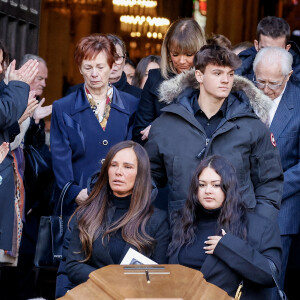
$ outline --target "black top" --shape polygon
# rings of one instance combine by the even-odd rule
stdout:
[[[125,92],[134,96],[140,99],[142,93],[142,89],[139,88],[131,85],[127,82],[127,78],[125,72],[122,72],[122,75],[119,81],[112,84],[119,90]]]
[[[203,247],[205,247],[205,241],[208,240],[208,236],[212,236],[216,235],[217,221],[220,211],[220,209],[210,210],[205,209],[201,206],[197,213],[197,217],[196,224],[197,222],[195,233],[195,239],[193,243],[188,245],[186,244],[182,246],[179,252],[178,259],[180,264],[187,266],[194,269],[200,270],[207,256]]]
[[[202,126],[206,132],[207,138],[211,138],[213,134],[222,120],[226,114],[227,104],[227,100],[226,98],[221,107],[217,113],[209,119],[208,118],[202,110],[199,105],[198,100],[198,96],[195,94],[192,99],[192,103],[191,101],[193,112],[194,110],[194,115],[197,120]]]
[[[122,237],[122,231],[121,229],[116,232],[110,236],[110,241],[109,239],[108,247],[110,252],[110,256],[112,257],[114,264],[116,264],[120,263],[120,262],[126,243]],[[113,216],[112,217],[112,223],[116,222],[117,221],[127,213],[130,205],[131,199],[131,195],[124,197],[118,197],[114,195],[111,198],[113,204],[116,208]]]

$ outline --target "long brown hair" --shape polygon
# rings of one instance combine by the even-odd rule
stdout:
[[[247,238],[247,210],[243,202],[239,191],[236,172],[230,162],[223,157],[216,155],[205,158],[202,160],[194,174],[191,181],[188,198],[182,211],[173,216],[172,233],[172,241],[169,246],[168,253],[170,255],[180,247],[185,244],[189,245],[194,242],[196,234],[196,221],[201,205],[198,198],[199,180],[199,176],[205,168],[212,168],[221,178],[221,188],[225,195],[225,199],[222,205],[220,213],[217,222],[216,234],[221,236],[221,229],[223,229],[227,232],[246,240]]]
[[[151,204],[151,195],[152,187],[151,183],[150,164],[147,153],[142,146],[132,141],[123,141],[113,146],[108,153],[104,162],[98,179],[92,191],[87,200],[82,203],[76,210],[73,216],[76,215],[79,232],[79,236],[82,244],[82,249],[86,255],[85,262],[92,256],[92,244],[101,234],[103,244],[109,239],[110,235],[120,229],[122,230],[122,238],[128,243],[134,246],[142,253],[149,254],[153,248],[155,240],[146,233],[145,227],[153,211]],[[135,153],[138,162],[137,173],[131,198],[131,202],[128,212],[118,220],[112,224],[108,223],[106,218],[108,209],[112,206],[109,194],[113,194],[109,184],[108,170],[115,155],[121,150],[126,148],[131,148]]]

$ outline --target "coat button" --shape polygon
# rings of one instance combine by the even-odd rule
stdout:
[[[103,140],[102,144],[105,146],[108,145],[108,141],[107,140]]]

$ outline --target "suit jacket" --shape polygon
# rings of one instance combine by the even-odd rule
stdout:
[[[110,113],[105,131],[102,128],[91,109],[85,93],[83,86],[79,90],[53,103],[53,107],[51,123],[51,134],[50,139],[53,170],[58,188],[62,189],[67,182],[72,181],[73,183],[69,189],[64,202],[71,205],[71,214],[75,208],[74,199],[82,189],[87,188],[87,179],[93,174],[100,169],[108,151],[114,145],[124,140],[131,139],[134,116],[139,101],[136,97],[120,91],[113,87],[113,96]]]
[[[12,244],[12,238],[14,219],[14,200],[15,190],[13,168],[13,158],[10,152],[0,165],[0,243],[0,249],[11,250]],[[22,115],[26,108],[28,99],[29,89],[29,85],[19,81],[11,81],[3,90],[0,97],[0,145],[4,142],[9,142],[9,135],[8,128],[14,124]]]
[[[234,297],[237,289],[243,279],[243,287],[241,300],[263,300],[270,299],[270,290],[265,287],[275,286],[274,284],[267,258],[272,260],[280,271],[281,266],[281,243],[278,225],[274,222],[254,213],[248,213],[248,233],[247,240],[243,240],[229,233],[222,237],[215,249],[213,254],[207,256],[200,270],[207,281],[218,286],[227,292],[230,296]],[[175,264],[180,263],[178,259],[180,248],[170,256],[169,263]]]
[[[279,149],[284,175],[284,183],[281,207],[279,213],[279,225],[281,234],[295,234],[299,233],[300,225],[300,160],[299,162],[300,153],[300,84],[293,83],[292,81],[288,81],[287,85],[273,119],[270,128],[271,132],[274,134],[278,150]]]
[[[102,237],[101,235],[94,241],[93,246],[92,256],[89,261],[83,263],[79,261],[84,260],[85,256],[82,250],[82,245],[79,236],[79,232],[77,226],[73,230],[66,262],[66,270],[69,278],[73,283],[78,284],[85,282],[88,278],[89,274],[93,271],[100,268],[114,263],[109,251],[109,247],[104,246],[102,243]],[[156,243],[152,255],[148,257],[160,264],[168,263],[166,253],[169,242],[169,227],[166,213],[155,208],[153,213],[146,225],[146,231],[149,236],[155,239]],[[126,243],[120,263],[126,254],[130,247],[137,250],[133,245]],[[111,207],[108,211],[108,220],[111,219],[114,212],[114,207]]]

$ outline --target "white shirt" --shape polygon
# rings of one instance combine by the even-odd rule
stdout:
[[[272,101],[272,105],[268,113],[269,117],[269,125],[270,127],[272,122],[278,107],[281,100],[283,94],[286,88],[286,84],[285,87],[282,92],[278,97],[273,100]]]

